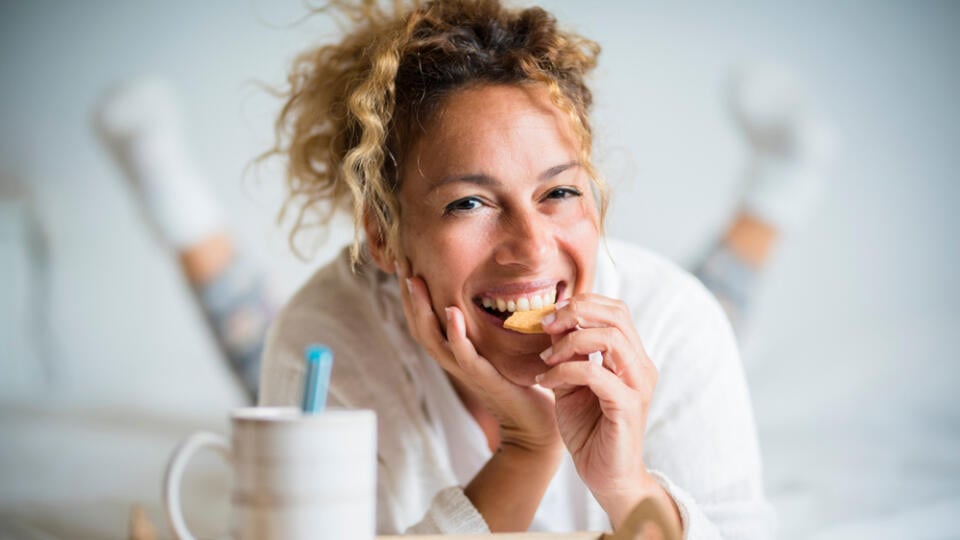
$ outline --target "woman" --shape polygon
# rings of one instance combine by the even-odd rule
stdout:
[[[607,188],[590,165],[589,90],[584,82],[600,49],[595,43],[557,29],[554,19],[541,9],[509,10],[492,1],[431,2],[399,13],[385,13],[372,6],[342,7],[356,26],[340,43],[304,53],[295,63],[290,95],[278,121],[279,141],[275,152],[289,156],[290,199],[309,211],[328,219],[338,207],[351,206],[358,233],[353,247],[314,276],[282,310],[268,338],[261,381],[261,405],[296,405],[303,384],[303,349],[308,343],[325,342],[336,354],[329,399],[334,406],[376,409],[379,419],[378,532],[465,533],[535,529],[560,530],[617,528],[637,501],[650,497],[663,501],[688,538],[763,537],[769,534],[752,413],[733,334],[717,303],[696,280],[663,259],[637,247],[601,238]],[[520,334],[501,327],[508,312],[554,303],[556,312],[543,318],[544,334]],[[586,361],[599,351],[602,364]]]

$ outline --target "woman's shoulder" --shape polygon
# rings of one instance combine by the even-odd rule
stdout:
[[[376,268],[373,264],[361,264],[354,268],[351,262],[349,248],[345,247],[336,257],[317,270],[291,297],[277,315],[274,325],[278,328],[293,331],[305,326],[315,332],[330,328],[342,332],[353,326],[364,328],[371,317],[381,318],[383,312],[391,309],[394,288]]]
[[[276,352],[289,351],[302,351],[307,344],[320,343],[333,347],[335,352],[349,358],[350,363],[361,369],[383,349],[390,349],[397,337],[391,329],[401,323],[402,311],[398,303],[399,291],[395,283],[377,270],[373,264],[363,264],[354,269],[347,247],[337,257],[316,271],[282,308],[273,322],[265,353],[266,360]]]
[[[608,239],[607,244],[608,255],[601,254],[598,258],[598,292],[625,301],[646,346],[664,352],[673,348],[678,341],[687,341],[693,332],[701,336],[717,336],[725,338],[732,335],[726,316],[716,299],[695,276],[668,258],[649,249],[622,240]]]
[[[348,249],[344,248],[337,256],[316,270],[294,293],[286,303],[280,312],[280,317],[289,316],[319,315],[326,312],[326,306],[348,300],[351,295],[355,294],[359,291],[354,285],[357,276],[350,276],[349,256]]]
[[[672,260],[648,248],[620,239],[608,238],[598,257],[598,289],[615,289],[619,297],[654,296],[670,296],[680,294],[700,295],[706,292],[699,280]]]
[[[331,390],[344,406],[373,407],[377,392],[390,385],[395,388],[397,379],[404,380],[401,352],[407,350],[402,340],[402,308],[398,306],[399,291],[395,283],[369,263],[354,269],[346,250],[335,259],[316,271],[290,299],[274,320],[266,344],[263,357],[263,369],[268,373],[301,371],[303,352],[308,345],[319,343],[328,346],[333,351],[335,359]]]

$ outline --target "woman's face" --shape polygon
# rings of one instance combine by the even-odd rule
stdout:
[[[587,171],[579,165],[579,142],[564,113],[551,103],[548,91],[540,86],[485,85],[456,92],[447,98],[401,166],[399,252],[410,261],[412,273],[425,279],[437,318],[445,325],[444,307],[457,306],[464,314],[468,336],[480,354],[492,363],[501,374],[516,384],[533,385],[535,376],[546,369],[538,354],[551,344],[547,335],[526,335],[503,329],[502,322],[510,314],[498,309],[500,302],[509,310],[556,301],[592,289],[599,232],[599,218]]]

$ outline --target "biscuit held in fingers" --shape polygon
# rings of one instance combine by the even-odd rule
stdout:
[[[541,334],[545,332],[540,322],[546,314],[554,312],[554,306],[550,305],[540,309],[525,311],[517,311],[504,321],[503,327],[518,332],[528,334]]]

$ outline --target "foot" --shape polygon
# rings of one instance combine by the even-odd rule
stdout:
[[[118,163],[143,204],[147,217],[164,241],[179,249],[187,248],[224,229],[222,212],[205,181],[188,157],[183,137],[182,115],[172,86],[161,78],[141,78],[122,83],[108,91],[98,103],[94,112],[95,129]]]
[[[833,152],[832,135],[811,107],[811,101],[799,80],[784,68],[772,65],[765,65],[739,69],[734,75],[729,92],[729,104],[733,117],[751,151],[746,181],[746,189],[743,205],[745,211],[782,232],[798,227],[812,212],[823,191],[826,181],[826,171]]]

